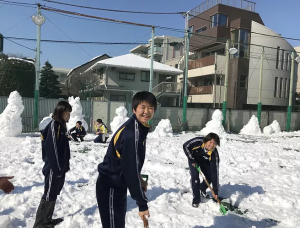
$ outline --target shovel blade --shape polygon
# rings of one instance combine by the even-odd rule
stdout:
[[[226,215],[227,213],[227,211],[225,207],[221,204],[220,206],[220,210],[219,210],[222,215]]]

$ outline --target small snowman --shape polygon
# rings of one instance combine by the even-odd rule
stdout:
[[[116,115],[111,123],[110,122],[111,129],[113,133],[114,134],[119,128],[120,127],[129,119],[127,116],[127,109],[123,106],[119,106],[121,107],[117,108],[115,112],[117,116]]]
[[[70,115],[70,118],[67,124],[67,128],[69,129],[75,126],[77,121],[81,121],[83,126],[87,132],[88,128],[88,125],[86,121],[84,120],[84,116],[82,113],[83,110],[80,102],[80,98],[78,97],[75,98],[75,100],[73,96],[71,97],[68,98],[69,103],[72,107],[72,111]]]

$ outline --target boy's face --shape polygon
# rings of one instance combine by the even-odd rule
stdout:
[[[70,113],[72,112],[63,112],[63,115],[62,116],[64,121],[67,122],[68,122],[68,121],[70,118]]]
[[[211,140],[205,143],[204,147],[205,145],[205,147],[208,151],[212,151],[216,148],[217,144],[214,139]]]
[[[155,111],[153,106],[146,102],[142,102],[137,106],[136,110],[133,110],[139,122],[144,123],[142,124],[147,124],[153,117]]]

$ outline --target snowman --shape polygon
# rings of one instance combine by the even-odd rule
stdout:
[[[123,106],[119,106],[121,107],[117,108],[115,112],[117,116],[116,115],[111,123],[110,122],[111,129],[113,133],[114,134],[119,128],[120,127],[129,119],[127,116],[127,109]]]
[[[223,117],[222,112],[218,109],[214,111],[212,115],[212,120],[211,120],[205,124],[207,125],[200,131],[201,136],[202,135],[206,135],[212,132],[213,133],[218,134],[219,136],[224,134],[225,133],[226,133],[222,124]]]
[[[68,98],[69,103],[72,107],[72,111],[70,115],[70,118],[67,124],[67,128],[70,129],[75,126],[77,121],[81,121],[83,126],[87,132],[88,128],[88,124],[87,123],[84,119],[83,120],[84,116],[82,113],[83,110],[80,102],[80,98],[78,97],[75,98],[75,100],[73,96],[71,97]]]
[[[22,98],[17,91],[12,91],[14,92],[11,92],[8,99],[8,103],[5,109],[1,115],[0,113],[0,124],[1,128],[0,135],[4,136],[13,137],[20,135],[22,132],[22,122],[21,115],[24,109]]]

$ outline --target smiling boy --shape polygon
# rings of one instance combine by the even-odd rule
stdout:
[[[125,220],[127,200],[127,189],[129,189],[130,195],[136,202],[139,208],[139,215],[142,219],[146,216],[150,217],[147,204],[147,199],[144,192],[147,191],[147,182],[142,179],[141,175],[141,171],[144,163],[146,150],[146,139],[149,129],[148,122],[152,119],[157,107],[156,97],[150,92],[143,91],[135,94],[132,101],[133,116],[118,129],[111,140],[105,156],[103,162],[99,164],[98,169],[99,174],[96,186],[97,201],[103,228],[125,228]]]

